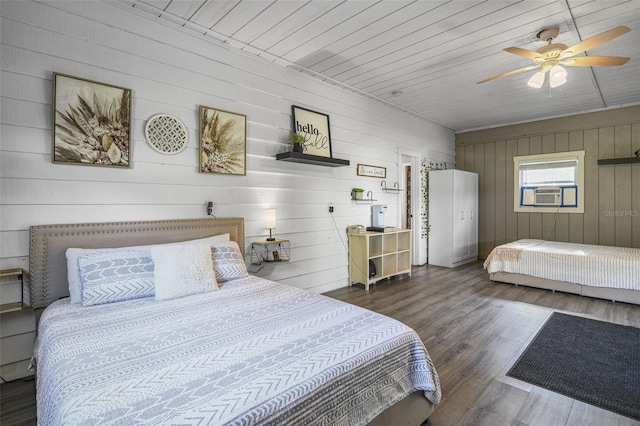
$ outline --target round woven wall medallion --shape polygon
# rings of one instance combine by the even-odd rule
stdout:
[[[164,154],[177,154],[186,148],[188,140],[188,135],[186,127],[178,118],[168,114],[157,114],[149,119],[145,127],[145,135],[148,143],[157,151]]]

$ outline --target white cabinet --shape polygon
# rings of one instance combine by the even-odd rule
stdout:
[[[363,283],[368,292],[369,285],[386,278],[397,275],[407,273],[411,276],[411,230],[398,230],[389,232],[368,232],[361,234],[349,234],[349,273],[350,285],[354,283]],[[373,268],[369,267],[372,262]]]
[[[428,258],[429,264],[448,267],[453,267],[477,260],[478,250],[478,177],[476,173],[457,170],[439,170],[429,172],[429,220],[430,228],[428,250]]]

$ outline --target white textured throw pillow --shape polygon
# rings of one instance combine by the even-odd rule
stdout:
[[[184,296],[216,290],[218,287],[213,269],[213,264],[211,254],[211,246],[207,244],[169,244],[151,248],[151,255],[154,265],[155,295],[156,300],[167,300]]]
[[[142,246],[135,246],[116,248],[85,249],[81,248],[69,248],[66,250],[67,266],[67,273],[70,297],[72,304],[82,304],[82,291],[80,281],[80,274],[78,266],[78,258],[83,255],[88,254],[118,252],[122,250],[147,250],[150,256],[150,249],[159,245],[146,245]],[[204,243],[209,243],[226,242],[230,241],[230,233],[226,233],[218,235],[192,240],[174,243],[168,243],[178,245]]]
[[[211,246],[212,250],[213,266],[217,282],[224,282],[239,278],[243,278],[249,276],[244,259],[237,243],[233,241],[214,243]]]

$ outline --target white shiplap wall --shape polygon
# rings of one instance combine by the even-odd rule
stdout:
[[[238,216],[246,217],[246,247],[269,232],[264,228],[263,209],[277,208],[278,221],[275,236],[291,240],[291,263],[259,271],[262,276],[317,293],[347,285],[347,253],[342,241],[347,224],[370,224],[370,205],[351,203],[349,193],[355,185],[374,192],[374,198],[389,207],[389,224],[399,221],[399,196],[380,192],[380,180],[355,175],[358,162],[387,168],[387,183],[398,181],[398,152],[410,151],[434,161],[454,162],[454,136],[452,131],[292,70],[288,70],[179,28],[169,28],[125,9],[96,1],[51,2],[1,1],[1,142],[0,268],[21,267],[28,270],[28,227],[36,224],[187,218],[204,217],[206,201],[213,201],[217,217]],[[132,169],[123,169],[51,164],[52,78],[54,71],[132,89]],[[246,114],[248,122],[246,176],[207,175],[197,173],[198,151],[197,113],[199,104]],[[350,160],[351,166],[335,168],[276,162],[275,154],[288,150],[292,104],[330,114],[333,156]],[[24,313],[2,317],[2,378],[24,376],[25,341],[32,340],[35,323],[33,315]],[[159,154],[146,144],[143,130],[147,119],[158,112],[177,115],[189,128],[189,146],[181,154],[170,156]],[[328,213],[329,202],[336,208],[332,218]]]

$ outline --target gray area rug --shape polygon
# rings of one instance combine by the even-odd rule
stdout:
[[[507,373],[509,376],[532,384],[634,419],[640,420],[640,328],[626,326],[570,315],[554,312],[525,351]]]

